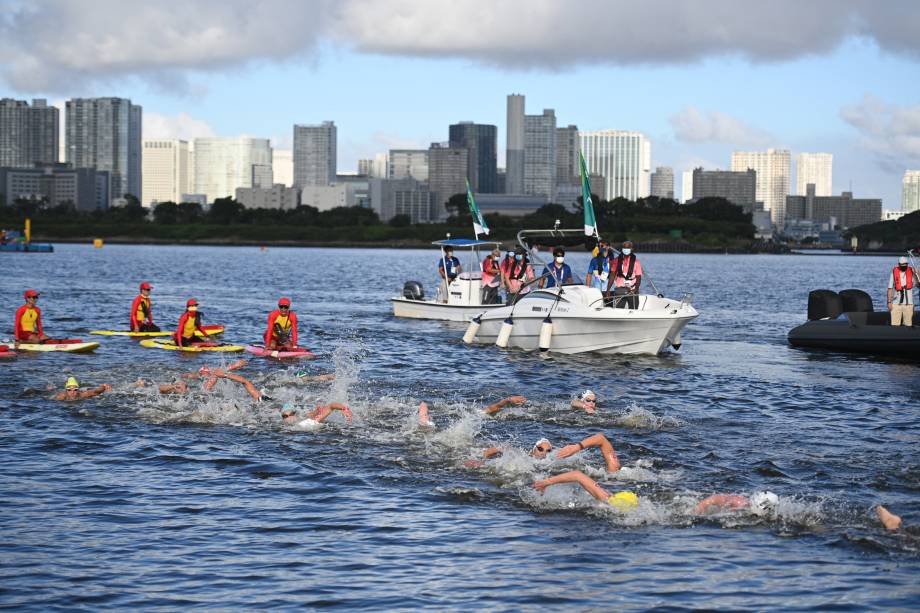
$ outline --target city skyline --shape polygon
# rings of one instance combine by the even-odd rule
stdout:
[[[156,27],[126,19],[134,8],[113,3],[91,9],[41,2],[9,8],[0,55],[9,61],[0,72],[4,96],[22,99],[46,98],[60,109],[68,98],[115,96],[129,98],[144,107],[144,139],[251,136],[271,139],[273,149],[292,150],[291,125],[334,120],[339,131],[338,168],[354,170],[358,161],[395,149],[421,149],[448,139],[448,126],[465,120],[497,126],[499,166],[505,167],[506,95],[524,94],[532,111],[554,108],[558,126],[574,124],[584,131],[619,130],[643,132],[653,144],[652,167],[669,166],[678,174],[697,167],[729,169],[732,150],[788,149],[791,153],[825,151],[834,154],[833,193],[851,189],[859,195],[882,197],[887,209],[899,208],[903,171],[920,166],[920,147],[917,143],[920,85],[905,76],[916,72],[920,46],[908,27],[919,11],[910,3],[893,3],[871,10],[848,3],[750,5],[741,10],[728,3],[712,3],[709,11],[680,10],[680,4],[652,3],[645,14],[624,3],[581,2],[574,11],[564,11],[549,3],[511,3],[483,9],[494,18],[485,26],[473,28],[463,3],[346,2],[337,7],[276,3],[291,17],[276,29],[242,22],[246,11],[191,8],[171,14],[169,6],[147,8]],[[203,29],[240,33],[238,44],[210,40],[187,46],[160,36],[169,25],[192,41]],[[120,15],[131,27],[116,57],[97,53]],[[59,25],[60,45],[44,45],[39,16]],[[382,33],[399,13],[412,15],[404,29],[393,28],[385,41],[369,25],[371,16]],[[789,21],[782,36],[749,28],[751,23]],[[632,35],[602,36],[611,23],[632,25]],[[707,32],[716,17],[727,33],[722,41]],[[573,28],[585,28],[582,48],[572,49]],[[515,14],[527,16],[527,28],[511,32]],[[433,16],[451,15],[451,26],[432,27]],[[660,28],[687,33],[661,42]],[[643,41],[654,36],[663,49]]]

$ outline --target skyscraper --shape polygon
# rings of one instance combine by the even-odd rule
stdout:
[[[468,150],[468,168],[470,184],[474,192],[489,193],[495,193],[497,185],[497,129],[495,125],[478,124],[471,122],[461,122],[449,126],[449,146],[453,148],[464,148]]]
[[[682,171],[682,180],[681,203],[687,203],[693,196],[693,170]]]
[[[399,179],[410,178],[420,181],[428,181],[429,175],[429,150],[399,149],[394,149],[389,151],[389,158],[387,166],[389,179]]]
[[[272,179],[272,151],[269,139],[244,137],[232,138],[209,137],[194,139],[195,161],[195,193],[205,194],[209,203],[216,199],[234,196],[237,188],[270,187]]]
[[[525,100],[523,95],[512,94],[507,97],[507,123],[505,192],[511,194],[524,194],[524,175],[525,137],[524,122]]]
[[[141,203],[148,207],[155,203],[167,201],[177,203],[182,202],[182,194],[187,193],[190,175],[188,142],[184,140],[170,139],[153,140],[144,139],[143,144],[142,176],[143,176]]]
[[[551,200],[556,197],[556,119],[553,109],[544,109],[543,115],[524,115],[524,194],[541,196]]]
[[[337,129],[333,121],[325,121],[317,125],[294,125],[293,144],[294,187],[302,187],[308,185],[329,185],[335,183],[337,158]]]
[[[431,194],[431,221],[438,221],[447,217],[446,203],[450,197],[456,194],[466,192],[465,182],[468,175],[468,151],[464,148],[452,148],[440,143],[432,143],[429,152],[429,172],[428,181]]]
[[[815,184],[815,196],[820,197],[832,196],[832,171],[833,155],[829,153],[799,153],[796,159],[796,173],[797,177],[796,186],[796,194],[801,196],[806,195],[806,185]]]
[[[790,181],[790,151],[784,150],[769,149],[765,152],[733,152],[731,171],[744,171],[752,168],[756,173],[756,200],[764,203],[764,211],[769,211],[773,222],[777,227],[782,228],[785,222],[785,207],[786,197],[789,193]]]
[[[26,101],[5,98],[0,101],[0,167],[31,168],[37,163],[48,164],[59,162],[59,111],[55,106],[48,106],[45,99],[33,99],[31,107]]]
[[[902,180],[902,198],[901,211],[906,214],[920,210],[920,170],[906,170]]]
[[[718,197],[723,198],[736,205],[740,206],[747,212],[753,212],[756,207],[756,172],[749,169],[745,171],[728,171],[720,170],[706,171],[701,168],[697,168],[692,173],[692,198],[697,199],[711,197]]]
[[[66,161],[76,168],[93,168],[110,172],[113,198],[120,198],[128,194],[140,198],[142,193],[142,106],[132,104],[130,99],[109,97],[105,98],[77,98],[66,101]]]
[[[674,199],[674,175],[672,167],[656,167],[655,172],[651,173],[650,186],[650,195],[660,198]]]
[[[602,198],[606,200],[622,197],[632,200],[649,196],[650,189],[650,174],[651,146],[647,138],[641,133],[615,130],[579,132],[580,145],[589,173],[601,175],[605,178]]]
[[[272,167],[273,175],[272,184],[280,184],[291,188],[293,184],[293,154],[292,150],[285,150],[273,149],[272,154]]]
[[[578,182],[580,177],[578,128],[574,124],[556,129],[556,183],[569,183]]]

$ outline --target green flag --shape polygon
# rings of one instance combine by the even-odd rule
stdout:
[[[594,236],[599,237],[595,215],[591,195],[591,189],[585,160],[580,151],[579,153],[584,213],[584,231],[586,236]]]
[[[475,233],[478,239],[479,234],[489,235],[489,229],[485,221],[476,204],[468,179],[466,180],[467,196],[467,201],[473,220],[474,233]]]

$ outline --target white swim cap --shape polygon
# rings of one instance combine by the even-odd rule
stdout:
[[[531,452],[532,453],[536,451],[538,447],[545,443],[546,444],[550,445],[552,448],[552,443],[546,438],[540,438],[533,446]]]
[[[775,493],[768,491],[754,493],[750,500],[750,508],[755,515],[761,516],[771,511],[775,510],[779,502],[779,498]]]
[[[592,391],[589,389],[585,389],[587,390],[583,391],[580,397],[581,400],[585,400],[590,396],[594,396],[596,400],[596,394]]]

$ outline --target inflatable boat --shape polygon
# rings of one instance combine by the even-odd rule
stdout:
[[[808,321],[791,330],[788,335],[788,342],[795,347],[824,349],[842,352],[863,353],[920,360],[920,319],[915,313],[912,326],[891,326],[890,313],[886,311],[875,312],[870,295],[859,289],[847,289],[838,293],[830,290],[815,290],[809,293],[808,306]]]

